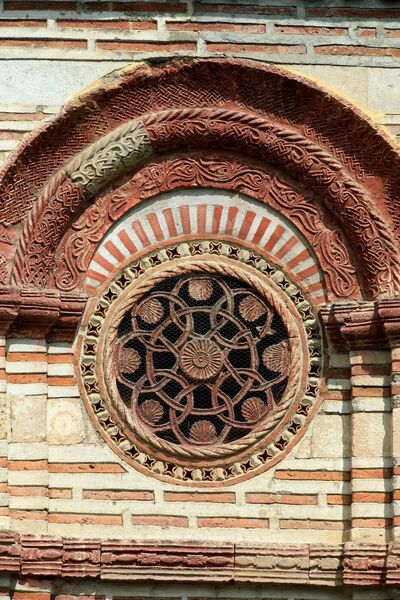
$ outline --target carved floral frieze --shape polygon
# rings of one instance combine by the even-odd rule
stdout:
[[[364,544],[348,543],[335,545],[305,544],[218,544],[187,541],[183,544],[175,541],[158,542],[154,541],[140,542],[129,540],[109,540],[20,535],[10,532],[1,532],[0,537],[0,572],[17,575],[76,580],[84,578],[118,581],[174,581],[189,582],[194,581],[277,584],[305,584],[313,586],[355,586],[376,587],[400,585],[399,567],[400,557],[398,544]]]

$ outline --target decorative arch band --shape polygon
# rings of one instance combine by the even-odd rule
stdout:
[[[17,285],[50,286],[55,251],[68,228],[106,186],[115,186],[120,178],[135,171],[148,157],[189,147],[222,152],[229,149],[260,160],[287,173],[308,189],[318,193],[323,205],[344,233],[348,250],[356,256],[356,266],[362,276],[362,296],[371,298],[394,294],[400,286],[400,263],[396,241],[400,227],[398,211],[399,170],[400,158],[396,149],[360,112],[317,86],[280,70],[238,61],[195,60],[158,67],[142,66],[115,77],[111,84],[93,90],[65,109],[56,122],[29,139],[4,174],[0,188],[8,239],[18,238],[15,255],[9,281]],[[27,165],[34,155],[40,165],[34,178]],[[342,123],[340,128],[331,126],[332,121]],[[17,233],[17,224],[22,224],[22,234]],[[374,153],[366,152],[366,147],[374,147]]]
[[[292,274],[302,288],[308,290],[314,301],[318,303],[326,301],[326,292],[324,282],[324,276],[314,252],[303,237],[288,221],[267,207],[253,202],[238,194],[234,195],[203,188],[197,188],[177,193],[170,193],[155,197],[147,207],[141,207],[126,214],[104,235],[87,269],[86,287],[90,292],[103,284],[137,253],[181,236],[190,238],[198,235],[219,237],[226,236],[246,242],[262,252],[268,253],[271,259],[281,263],[284,269]]]

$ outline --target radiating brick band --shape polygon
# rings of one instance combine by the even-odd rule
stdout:
[[[180,236],[195,236],[201,234],[230,237],[246,242],[265,252],[293,274],[296,280],[305,290],[309,290],[312,298],[318,303],[324,300],[324,278],[314,253],[302,236],[293,226],[275,212],[261,205],[251,203],[243,197],[221,194],[197,187],[196,191],[169,194],[154,200],[147,208],[136,210],[126,215],[104,236],[89,266],[87,274],[87,285],[93,287],[103,283],[119,270],[121,265],[127,262],[132,255],[150,247]]]

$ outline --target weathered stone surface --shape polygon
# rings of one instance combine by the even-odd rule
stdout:
[[[371,413],[356,413],[353,415],[352,434],[352,451],[354,456],[367,456],[371,457],[390,456],[391,452],[391,415],[384,413]]]
[[[369,110],[377,113],[398,114],[399,110],[400,94],[400,70],[396,69],[381,69],[372,69],[368,71],[367,97],[367,106]]]
[[[290,67],[295,71],[312,78],[319,82],[321,85],[325,86],[342,95],[356,104],[360,104],[363,106],[368,106],[368,92],[369,74],[371,71],[364,67],[355,67],[345,68],[333,65],[298,65]]]
[[[48,444],[77,444],[83,441],[85,437],[85,430],[82,415],[81,402],[79,398],[52,398],[48,400],[47,412]]]
[[[313,426],[311,441],[311,455],[318,458],[327,457],[333,458],[346,457],[351,456],[351,422],[349,416],[335,415],[318,415],[315,419]]]
[[[288,545],[254,546],[252,547],[240,546],[236,548],[235,557],[235,580],[242,582],[250,581],[261,582],[266,584],[271,583],[275,584],[285,582],[285,584],[295,584],[308,583],[309,579],[309,549],[307,545]]]
[[[205,581],[209,580],[220,581],[230,581],[233,577],[234,558],[233,545],[212,546],[208,544],[179,543],[141,544],[123,541],[118,542],[104,541],[101,548],[101,578],[111,580],[129,580],[153,578],[166,581],[180,579],[196,581],[200,578]]]
[[[9,396],[11,415],[11,441],[27,443],[30,442],[41,442],[46,440],[47,397],[45,395],[27,396],[21,394],[17,396]]]
[[[21,536],[21,574],[25,575],[54,576],[60,576],[62,571],[63,553],[63,544],[61,539],[47,537],[25,536]]]
[[[83,540],[63,539],[63,558],[62,573],[63,577],[83,578],[86,577],[98,577],[101,572],[100,558],[101,550],[101,541]]]
[[[0,571],[15,576],[13,583],[0,581],[0,594],[11,592],[14,600],[44,600],[89,595],[98,597],[157,596],[156,588],[136,586],[136,582],[195,582],[181,594],[189,598],[206,593],[203,584],[239,583],[233,594],[250,598],[269,593],[287,598],[319,596],[332,600],[363,597],[358,588],[371,587],[374,599],[397,595],[383,587],[399,585],[399,400],[400,374],[399,331],[400,254],[399,151],[360,110],[304,79],[261,65],[224,60],[211,62],[202,59],[196,62],[138,63],[79,93],[53,123],[26,141],[7,167],[0,192],[0,331],[8,336],[42,338],[33,340],[14,339],[0,349],[0,467],[0,526],[40,537],[0,534]],[[323,315],[325,364],[318,364],[316,347],[310,343],[313,372],[303,391],[298,413],[288,414],[287,431],[254,456],[239,448],[239,461],[213,469],[204,446],[204,426],[183,449],[179,464],[173,466],[163,438],[155,451],[130,400],[107,412],[101,402],[108,380],[101,381],[94,360],[93,341],[102,311],[126,290],[127,280],[107,290],[107,281],[134,259],[133,281],[141,280],[141,264],[159,275],[161,260],[170,266],[178,249],[169,242],[178,236],[184,262],[198,254],[207,234],[213,240],[202,263],[219,253],[227,259],[226,236],[248,274],[257,263],[256,248],[289,273],[285,288],[311,330],[314,314]],[[293,5],[237,2],[241,10],[225,3],[223,20],[216,3],[157,4],[157,15],[134,21],[81,13],[78,27],[55,20],[60,16],[54,6],[35,20],[35,4],[30,2],[30,24],[24,23],[20,2],[4,1],[3,13],[14,7],[9,20],[1,18],[0,60],[8,51],[14,60],[1,60],[0,153],[13,149],[24,133],[56,110],[68,94],[138,53],[231,53],[289,64],[305,63],[296,69],[381,114],[378,119],[397,127],[399,9],[369,0],[365,6],[342,6],[341,1]],[[87,346],[53,345],[52,340],[73,341],[87,298],[80,291],[86,286],[94,297],[81,323]],[[125,409],[141,436],[137,448],[129,435],[124,439],[113,419]],[[155,430],[162,414],[152,398],[144,411]],[[253,397],[239,416],[252,416],[263,406]],[[188,477],[188,445],[199,449]],[[82,353],[85,379],[77,383],[77,359]],[[305,421],[315,421],[296,447],[291,436],[301,436]],[[307,314],[300,293],[303,288],[315,307]],[[241,477],[239,485],[223,488],[224,477]],[[251,472],[268,462],[268,473],[250,479]],[[207,594],[227,597],[226,589],[207,587]],[[282,347],[266,363],[284,362]],[[137,470],[131,470],[125,455],[137,459]],[[97,417],[102,438],[87,419]],[[80,395],[91,396],[83,415]],[[175,432],[181,408],[174,404]],[[279,7],[280,23],[269,14]],[[135,583],[133,587],[112,587],[122,582]],[[329,359],[332,344],[341,351]],[[152,160],[132,166],[153,152]],[[92,579],[86,587],[73,580]],[[340,587],[338,592],[320,589],[325,586]],[[262,583],[263,590],[242,586]],[[104,296],[98,305],[96,296],[100,288]],[[277,467],[278,453],[286,455]]]

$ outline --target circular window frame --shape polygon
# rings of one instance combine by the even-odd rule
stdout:
[[[171,245],[141,258],[119,272],[109,286],[88,306],[78,344],[79,379],[83,398],[90,414],[102,436],[120,457],[143,473],[174,483],[205,486],[236,483],[269,468],[281,458],[299,437],[318,402],[319,381],[322,365],[322,344],[319,323],[313,308],[300,289],[277,267],[258,255],[232,243],[201,240]],[[154,442],[128,423],[128,419],[116,409],[109,383],[109,342],[126,310],[159,280],[163,280],[180,273],[205,273],[209,272],[225,274],[246,282],[272,304],[283,319],[293,344],[297,362],[292,370],[297,372],[295,385],[289,385],[291,397],[281,417],[268,432],[260,431],[250,441],[247,435],[238,441],[243,444],[227,444],[228,448],[201,448],[198,452],[174,446],[174,451]]]

